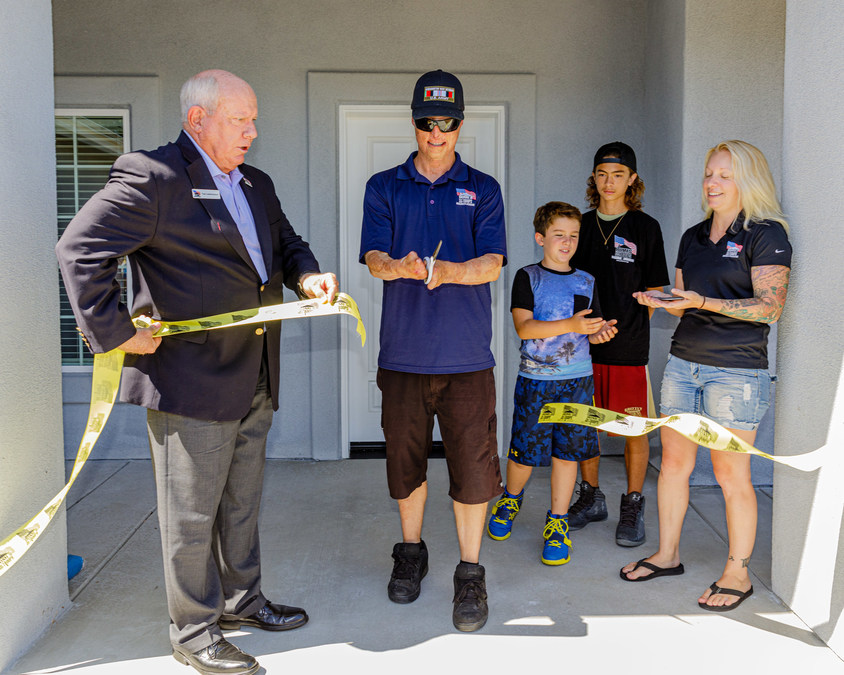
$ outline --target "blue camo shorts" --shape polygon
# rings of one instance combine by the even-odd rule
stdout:
[[[660,413],[664,416],[681,413],[695,413],[711,419],[729,429],[742,430],[756,430],[770,404],[771,375],[764,369],[722,368],[686,361],[670,354],[664,373],[661,391]]]
[[[589,405],[593,404],[594,386],[592,376],[563,380],[536,380],[519,375],[515,387],[512,431],[508,459],[525,466],[549,466],[552,457],[569,461],[582,461],[599,455],[597,433],[594,428],[566,423],[538,423],[539,414],[546,403],[580,403]]]

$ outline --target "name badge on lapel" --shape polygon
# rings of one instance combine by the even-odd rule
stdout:
[[[219,190],[215,189],[191,189],[191,194],[194,199],[221,199]]]

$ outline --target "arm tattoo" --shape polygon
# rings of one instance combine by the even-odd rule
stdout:
[[[721,314],[742,320],[769,323],[777,321],[781,313],[786,299],[789,280],[790,268],[779,265],[764,265],[750,268],[754,293],[754,298],[736,299],[721,299],[715,311]]]

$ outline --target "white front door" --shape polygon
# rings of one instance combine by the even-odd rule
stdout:
[[[356,300],[367,330],[367,344],[361,349],[351,321],[344,330],[342,340],[342,370],[345,382],[342,395],[343,419],[343,457],[349,457],[349,442],[380,443],[384,441],[380,423],[381,396],[375,381],[376,376],[381,313],[382,281],[371,276],[366,266],[358,263],[364,190],[367,179],[375,173],[403,163],[416,147],[409,107],[396,105],[341,105],[339,111],[339,174],[341,287]],[[464,162],[495,177],[504,188],[504,106],[468,106],[457,149]],[[493,311],[493,353],[498,364],[503,361],[502,317],[503,295],[502,280],[492,285]],[[497,376],[498,438],[502,430],[501,378]]]

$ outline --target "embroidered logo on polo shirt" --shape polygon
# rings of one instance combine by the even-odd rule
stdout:
[[[737,259],[739,256],[744,246],[728,240],[726,247],[726,252],[722,257],[726,258],[730,258]]]
[[[615,235],[614,238],[614,254],[612,255],[612,259],[620,262],[629,263],[635,263],[634,257],[637,255],[637,248],[636,244],[622,237]]]
[[[457,205],[475,206],[476,201],[477,197],[475,192],[462,188],[456,188],[457,197],[458,197]]]
[[[425,88],[424,93],[424,101],[442,101],[452,103],[454,102],[455,96],[454,88],[441,86],[433,86]]]

